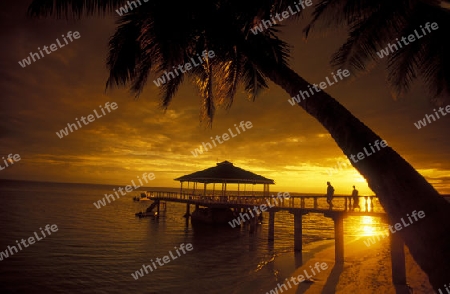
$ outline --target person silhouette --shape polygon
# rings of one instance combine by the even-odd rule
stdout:
[[[361,210],[360,206],[359,205],[358,189],[357,191],[354,185],[353,187],[352,195],[353,201],[353,211],[356,207],[357,208]]]
[[[327,192],[326,196],[327,198],[327,202],[330,206],[330,210],[332,206],[332,200],[334,193],[334,189],[332,185],[331,185],[329,181],[327,183]]]

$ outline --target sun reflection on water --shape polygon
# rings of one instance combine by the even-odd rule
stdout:
[[[374,236],[382,234],[386,231],[387,226],[383,223],[379,217],[365,216],[359,216],[355,217],[349,218],[349,223],[347,224],[349,232],[353,235],[357,236],[364,237]]]
[[[374,236],[376,231],[374,226],[373,226],[375,222],[374,218],[369,216],[362,216],[361,218],[361,222],[362,232],[361,236]]]

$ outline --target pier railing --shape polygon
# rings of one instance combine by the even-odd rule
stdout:
[[[329,209],[343,211],[347,211],[352,209],[353,198],[350,196],[339,195],[333,196],[332,207],[326,202],[327,196],[291,196],[288,198],[273,196],[237,196],[229,195],[225,196],[211,195],[206,195],[187,193],[156,191],[148,191],[147,196],[154,200],[160,199],[163,200],[172,200],[182,202],[189,202],[201,205],[210,205],[214,204],[231,205],[246,205],[250,206],[266,204],[268,207],[285,208],[323,209]],[[373,212],[374,210],[374,201],[377,196],[360,196],[359,201],[360,211]],[[382,212],[381,206],[377,206],[377,211]]]

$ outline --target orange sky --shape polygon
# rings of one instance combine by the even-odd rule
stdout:
[[[287,101],[290,97],[274,84],[253,102],[248,101],[241,88],[232,108],[228,110],[218,109],[211,130],[199,124],[200,99],[190,84],[184,84],[166,114],[158,108],[158,88],[152,83],[153,75],[138,101],[125,89],[103,92],[108,73],[105,64],[108,37],[114,32],[114,17],[86,19],[78,22],[59,20],[31,20],[24,18],[28,1],[20,1],[1,11],[1,57],[0,157],[11,153],[20,155],[22,160],[0,172],[0,178],[64,182],[102,183],[124,185],[146,172],[156,174],[152,186],[179,186],[173,178],[212,166],[217,162],[228,160],[241,167],[275,180],[276,185],[271,187],[271,191],[326,193],[326,181],[331,181],[337,194],[349,194],[354,183],[362,194],[372,194],[365,181],[356,170],[348,166],[329,175],[328,171],[341,162],[350,163],[322,126],[297,106],[291,106]],[[406,97],[396,101],[391,96],[385,81],[384,63],[367,73],[356,78],[352,76],[328,88],[328,92],[377,133],[420,172],[440,193],[450,193],[449,174],[450,166],[448,129],[450,117],[445,117],[419,130],[412,124],[432,112],[433,106],[429,104],[420,84],[416,85]],[[302,38],[299,22],[286,21],[287,26],[282,37],[294,46],[291,63],[295,71],[312,83],[319,83],[334,70],[327,64],[331,55],[345,38],[345,33],[337,32],[325,37],[318,35],[306,42]],[[81,38],[24,68],[17,63],[39,47],[53,43],[55,39],[69,31],[79,31]],[[242,121],[252,121],[252,128],[195,158],[190,151]],[[55,133],[82,116],[91,114],[107,101],[117,103],[117,109],[61,139]]]

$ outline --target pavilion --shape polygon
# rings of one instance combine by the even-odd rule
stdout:
[[[257,184],[263,184],[263,191],[262,196],[269,196],[269,185],[274,184],[274,180],[270,179],[235,166],[230,161],[224,161],[216,164],[216,166],[212,167],[186,175],[179,177],[173,180],[180,181],[181,185],[180,190],[181,194],[183,191],[183,186],[184,182],[187,182],[187,189],[190,190],[190,183],[192,183],[192,194],[195,195],[196,191],[199,191],[201,196],[206,196],[207,192],[207,185],[212,183],[212,196],[216,196],[215,191],[216,191],[216,184],[221,184],[220,191],[217,196],[227,196],[227,184],[237,184],[237,196],[247,196],[246,185],[252,184],[252,196],[254,196],[253,186]],[[198,189],[198,183],[203,183],[203,191]],[[240,190],[242,185],[244,186],[244,191]]]
[[[260,184],[263,185],[263,192],[259,196],[269,196],[270,185],[275,184],[274,180],[266,178],[262,176],[245,170],[235,166],[230,161],[223,161],[212,167],[173,179],[181,182],[180,195],[185,194],[196,196],[209,196],[216,197],[227,202],[229,196],[255,196],[254,185]],[[229,208],[213,208],[211,207],[201,208],[197,204],[194,212],[190,215],[190,206],[188,202],[185,216],[188,218],[191,217],[191,221],[215,224],[225,224],[235,218],[237,212],[241,209],[235,208],[234,212]],[[228,185],[237,185],[237,190],[230,191]],[[247,191],[247,185],[252,185],[251,195]],[[216,184],[220,184],[220,191],[216,193]],[[187,186],[183,194],[183,184],[187,181]],[[207,190],[208,184],[212,184],[212,189]],[[203,187],[198,188],[198,183],[203,184]],[[190,186],[192,182],[192,191]],[[243,190],[240,188],[243,184]]]

